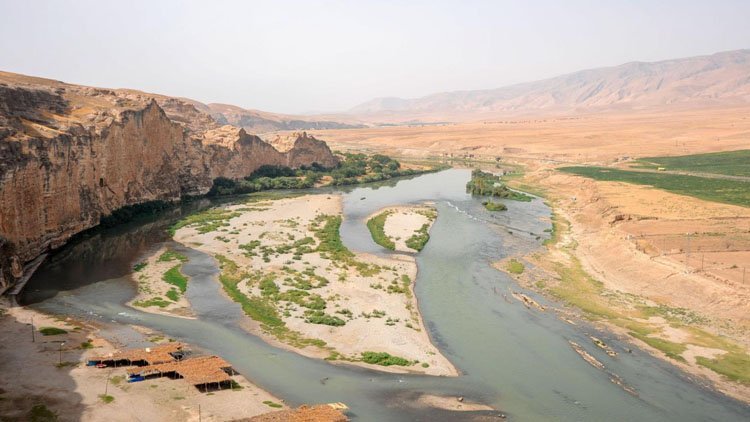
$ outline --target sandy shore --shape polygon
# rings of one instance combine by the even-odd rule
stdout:
[[[524,258],[535,266],[515,277],[521,284],[571,302],[593,314],[599,325],[704,381],[723,393],[750,403],[750,387],[731,380],[702,364],[703,359],[740,358],[747,353],[749,341],[750,289],[720,270],[734,266],[730,260],[737,256],[714,257],[702,271],[702,257],[697,252],[707,238],[724,246],[727,239],[734,239],[746,223],[750,211],[745,208],[711,202],[673,194],[644,186],[595,181],[563,174],[551,174],[542,169],[527,173],[522,182],[545,188],[557,219],[557,241],[544,253],[534,253]],[[685,264],[686,232],[694,232],[692,268]],[[568,277],[565,283],[561,282],[561,268]],[[601,282],[600,287],[586,280]]]
[[[418,406],[429,407],[458,412],[492,411],[494,408],[480,403],[476,403],[466,400],[462,397],[448,397],[429,394],[422,394],[414,403]]]
[[[71,319],[56,318],[39,313],[27,308],[16,307],[5,310],[0,320],[0,368],[5,375],[0,378],[0,415],[3,421],[21,421],[32,420],[32,415],[57,414],[60,421],[199,421],[199,415],[202,421],[223,421],[262,414],[274,410],[263,401],[281,402],[239,375],[232,378],[243,388],[205,394],[179,380],[156,379],[130,384],[125,382],[126,368],[100,369],[85,366],[86,357],[113,352],[115,348],[97,335],[97,328]],[[44,336],[37,332],[33,343],[30,323],[32,318],[36,328],[53,327],[64,329],[66,334]],[[100,397],[106,390],[115,400],[106,404]]]
[[[428,233],[437,215],[436,211],[433,207],[424,205],[416,205],[414,206],[401,206],[384,208],[368,216],[366,220],[385,213],[387,214],[383,228],[385,234],[395,245],[395,250],[402,252],[415,252],[417,250],[407,245],[407,241],[414,236],[422,229]]]
[[[132,277],[138,286],[137,295],[126,304],[142,311],[173,316],[190,318],[194,317],[189,302],[179,287],[167,282],[165,278],[169,271],[180,271],[181,264],[187,259],[180,254],[163,246],[147,256],[135,265]]]
[[[284,323],[268,328],[273,319],[245,324],[255,333],[261,335],[271,343],[289,348],[307,356],[324,357],[331,361],[359,365],[390,372],[416,372],[434,375],[456,375],[457,371],[432,343],[419,313],[413,290],[417,269],[413,256],[395,255],[386,259],[363,254],[353,254],[339,242],[337,221],[342,214],[341,196],[337,195],[308,195],[299,197],[232,205],[221,210],[227,218],[221,224],[208,227],[199,222],[176,231],[175,240],[220,258],[226,269],[236,265],[237,288],[242,295],[260,306],[271,306],[273,316]],[[386,353],[406,360],[390,366],[363,363],[364,352]],[[319,346],[309,346],[312,341]]]

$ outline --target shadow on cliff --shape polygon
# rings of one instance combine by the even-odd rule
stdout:
[[[15,300],[21,305],[28,305],[44,301],[55,296],[61,291],[69,291],[104,280],[123,277],[131,273],[133,262],[155,244],[170,240],[166,229],[184,214],[207,206],[209,201],[194,201],[152,215],[142,216],[130,222],[104,229],[95,228],[77,236],[61,248],[53,252],[34,274]]]

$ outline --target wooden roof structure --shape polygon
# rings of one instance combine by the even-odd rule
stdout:
[[[146,365],[154,365],[177,361],[177,359],[174,355],[183,351],[183,344],[178,342],[173,342],[143,349],[133,349],[120,351],[104,356],[90,358],[88,362],[118,362],[125,361],[131,364],[138,362],[145,362]]]
[[[184,379],[191,384],[196,386],[212,384],[218,384],[231,381],[230,375],[233,371],[230,364],[223,359],[217,356],[202,356],[182,360],[128,369],[127,373],[129,377],[140,376],[144,377],[155,376],[161,376],[173,373],[179,377]]]

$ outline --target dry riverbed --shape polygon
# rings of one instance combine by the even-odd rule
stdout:
[[[457,371],[431,342],[419,313],[413,290],[417,269],[413,256],[395,255],[386,259],[364,254],[354,254],[342,244],[339,235],[342,212],[341,196],[337,195],[307,195],[283,198],[249,197],[245,202],[210,210],[188,217],[175,226],[175,240],[216,257],[222,270],[220,280],[226,293],[240,304],[253,321],[247,327],[274,344],[289,348],[302,354],[394,372],[417,372],[435,375],[456,375]]]

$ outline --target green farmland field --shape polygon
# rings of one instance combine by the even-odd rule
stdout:
[[[651,172],[631,171],[601,167],[572,166],[559,168],[560,171],[578,175],[601,181],[616,181],[649,186],[682,195],[690,196],[705,200],[741,206],[750,207],[750,183],[736,180],[716,179],[693,176]]]
[[[637,167],[655,169],[662,166],[665,170],[718,174],[724,175],[750,177],[750,150],[740,150],[738,151],[723,152],[669,157],[650,157],[639,159]]]

